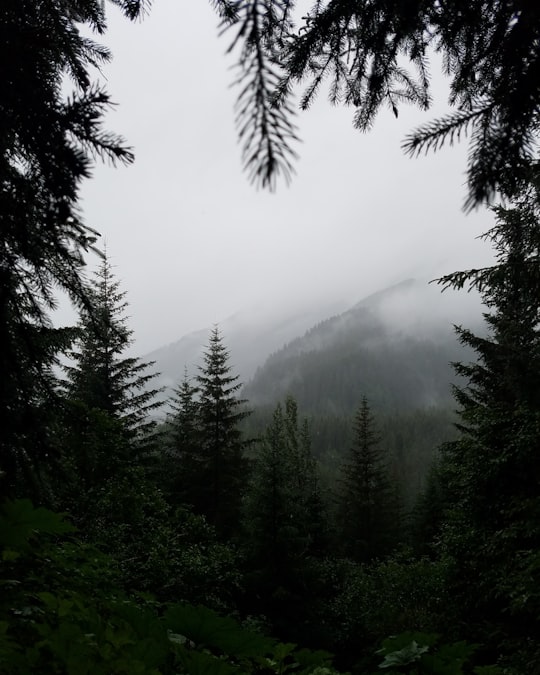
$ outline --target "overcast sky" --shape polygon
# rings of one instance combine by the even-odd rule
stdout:
[[[103,70],[103,79],[117,106],[107,119],[108,128],[122,134],[135,149],[136,163],[128,168],[97,167],[93,179],[84,185],[82,205],[86,221],[106,238],[108,253],[127,295],[138,355],[251,307],[271,311],[318,303],[355,303],[367,294],[411,276],[426,279],[489,261],[489,247],[474,239],[489,227],[493,216],[483,209],[466,216],[461,209],[464,198],[465,145],[413,160],[405,157],[399,146],[406,133],[422,121],[445,110],[445,85],[436,68],[435,105],[430,114],[403,108],[398,119],[384,110],[371,133],[363,135],[352,128],[353,110],[331,107],[323,97],[308,113],[300,113],[298,119],[302,141],[296,175],[290,188],[281,183],[274,195],[254,189],[242,171],[233,118],[232,60],[225,55],[228,37],[218,38],[217,20],[207,1],[156,0],[150,13],[141,23],[131,24],[108,6],[110,29],[105,41],[114,53],[113,62]]]

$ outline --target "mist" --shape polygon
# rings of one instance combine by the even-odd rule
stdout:
[[[443,77],[433,79],[436,104],[428,114],[404,107],[398,119],[385,111],[369,135],[352,129],[352,110],[331,108],[322,97],[307,113],[297,116],[301,139],[296,174],[289,189],[281,184],[275,193],[256,191],[243,174],[234,124],[231,58],[226,56],[227,38],[218,38],[217,19],[205,2],[185,7],[166,1],[158,3],[140,24],[130,25],[108,6],[110,29],[106,39],[115,57],[99,76],[118,104],[108,117],[107,126],[122,133],[135,149],[136,163],[128,168],[97,167],[81,193],[85,221],[103,234],[111,261],[125,291],[135,340],[132,354],[145,354],[192,332],[225,322],[230,316],[250,314],[253,321],[265,322],[274,317],[341,311],[374,292],[410,277],[427,281],[458,269],[483,265],[491,259],[489,248],[475,238],[490,227],[492,215],[483,208],[466,216],[461,209],[464,197],[465,147],[446,147],[436,154],[412,160],[403,155],[400,145],[405,135],[424,120],[444,112],[447,91]],[[444,312],[452,322],[461,301],[466,306],[470,299],[462,293],[453,305],[435,291],[426,291],[434,313]],[[73,312],[63,306],[55,319],[61,324],[73,321]],[[410,311],[390,306],[388,312],[406,324]],[[89,273],[100,262],[89,256]]]

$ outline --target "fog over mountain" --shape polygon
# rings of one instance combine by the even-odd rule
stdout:
[[[380,368],[375,364],[395,357],[417,373],[409,384],[418,388],[420,379],[426,380],[423,404],[430,404],[430,396],[434,396],[434,403],[449,389],[448,382],[452,375],[448,362],[460,357],[460,348],[453,332],[453,324],[463,323],[474,328],[480,324],[481,309],[478,297],[465,293],[441,293],[438,287],[417,280],[409,279],[363,298],[347,309],[339,300],[319,306],[304,307],[296,312],[280,310],[279,306],[255,308],[251,311],[239,312],[218,325],[230,354],[230,362],[234,374],[238,374],[241,382],[246,383],[245,394],[253,404],[265,404],[287,393],[290,384],[307,376],[299,365],[297,357],[310,353],[310,373],[317,369],[319,361],[324,362],[327,370],[338,369],[328,355],[328,350],[341,350],[341,361],[348,353],[349,363],[344,366],[349,372],[354,366],[354,353],[357,348],[371,350],[372,381],[380,377]],[[143,359],[155,361],[155,369],[161,373],[157,384],[166,387],[165,396],[181,381],[185,367],[190,377],[197,372],[212,327],[208,326],[146,355]],[[418,354],[424,354],[425,372],[419,374],[417,362]],[[284,372],[283,377],[276,375],[276,369]]]
[[[258,367],[262,365],[268,356],[286,343],[302,334],[316,323],[332,314],[346,309],[342,304],[335,302],[316,307],[301,308],[294,312],[289,309],[281,313],[279,307],[255,308],[236,313],[218,324],[226,346],[230,354],[230,363],[235,374],[239,375],[241,381],[245,382],[251,378]],[[206,347],[212,326],[184,335],[178,340],[151,352],[144,357],[145,361],[156,361],[155,368],[161,373],[155,383],[168,388],[176,386],[183,377],[185,368],[190,376],[196,374]]]

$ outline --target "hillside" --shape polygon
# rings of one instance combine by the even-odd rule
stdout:
[[[244,388],[243,395],[255,406],[267,406],[291,393],[297,399],[300,409],[316,415],[351,415],[363,395],[367,396],[376,410],[391,412],[433,407],[451,406],[451,382],[456,381],[450,362],[471,358],[457,341],[449,319],[445,317],[440,305],[433,306],[432,299],[440,297],[428,293],[423,285],[412,279],[367,297],[347,311],[321,322],[271,355]]]
[[[314,324],[339,309],[344,308],[337,303],[331,306],[310,307],[294,312],[290,310],[281,312],[275,308],[268,308],[267,312],[262,306],[249,311],[240,312],[218,324],[224,337],[224,341],[230,354],[230,363],[235,374],[239,376],[241,382],[246,382],[252,377],[258,367],[264,363],[269,354],[278,349],[284,344],[302,334]],[[155,369],[161,374],[152,384],[165,388],[164,396],[169,396],[172,388],[180,382],[186,369],[190,375],[196,374],[198,365],[202,364],[202,357],[212,326],[185,335],[173,343],[164,346],[144,356],[144,361],[155,361]]]

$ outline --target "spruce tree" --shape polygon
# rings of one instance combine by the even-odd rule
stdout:
[[[248,568],[247,589],[249,595],[258,598],[257,611],[270,618],[275,630],[291,639],[298,640],[312,601],[307,590],[315,568],[315,558],[326,553],[326,520],[318,480],[316,463],[311,452],[311,442],[307,424],[299,422],[296,401],[289,395],[284,404],[278,403],[265,433],[255,446],[254,471],[244,510],[245,549]]]
[[[396,544],[396,537],[399,530],[399,510],[397,494],[397,487],[393,485],[389,478],[384,455],[380,446],[380,440],[375,427],[375,420],[366,397],[363,397],[355,418],[353,428],[354,437],[347,458],[342,467],[337,499],[338,513],[337,531],[340,539],[338,546],[344,554],[360,562],[367,562],[372,559],[389,553]]]
[[[288,464],[290,465],[293,495],[299,510],[298,526],[305,534],[307,538],[306,553],[313,554],[322,553],[327,544],[327,532],[325,512],[319,481],[317,463],[313,454],[311,434],[308,420],[304,418],[301,422],[298,415],[298,405],[293,396],[288,395],[285,400],[284,418],[287,452],[289,456]]]
[[[250,487],[245,506],[245,528],[251,566],[270,578],[273,585],[283,585],[283,579],[288,575],[291,559],[306,547],[297,531],[299,514],[293,486],[296,478],[293,474],[292,461],[288,444],[282,405],[279,403],[273,413],[272,419],[260,441],[255,446],[256,457]]]
[[[147,371],[154,363],[145,363],[135,357],[123,356],[132,343],[132,331],[127,325],[125,292],[120,290],[120,283],[114,276],[109,260],[105,256],[89,287],[90,308],[82,312],[74,348],[70,353],[72,364],[64,366],[67,376],[64,387],[67,404],[66,428],[71,430],[71,442],[84,451],[78,459],[87,467],[86,472],[78,468],[80,478],[96,485],[105,476],[117,470],[120,466],[136,463],[149,440],[149,435],[156,422],[149,416],[161,404],[154,399],[159,390],[148,388],[156,373]]]
[[[312,454],[310,437],[307,422],[299,424],[297,404],[293,397],[287,396],[284,407],[280,403],[276,406],[271,422],[256,447],[256,457],[253,475],[245,509],[245,520],[252,562],[258,569],[264,570],[274,584],[282,584],[298,573],[298,565],[308,556],[321,552],[326,532],[323,507],[318,480],[316,463]]]
[[[249,413],[245,407],[246,400],[238,398],[238,392],[241,387],[238,376],[232,374],[232,368],[229,364],[229,354],[219,330],[216,326],[211,332],[208,345],[203,357],[204,364],[200,367],[196,380],[198,393],[197,420],[198,469],[193,478],[191,493],[191,502],[196,512],[204,515],[221,537],[230,537],[238,531],[242,498],[248,479],[248,463],[244,453],[247,443],[242,437],[239,424]]]
[[[199,403],[196,397],[198,390],[192,383],[186,368],[181,383],[177,386],[169,403],[173,411],[168,417],[168,439],[165,445],[165,452],[162,463],[164,471],[163,478],[168,487],[169,500],[176,505],[190,504],[195,500],[197,491],[195,487],[199,482],[202,471],[202,459],[199,450]]]
[[[28,481],[22,486],[21,475],[46,474],[54,457],[53,446],[48,441],[52,424],[39,400],[54,401],[54,382],[51,378],[51,368],[58,352],[66,348],[65,336],[53,329],[49,314],[56,304],[55,291],[60,287],[78,307],[89,307],[84,280],[84,257],[96,242],[96,233],[82,222],[78,201],[81,182],[90,175],[96,158],[129,163],[134,157],[121,138],[102,130],[104,116],[110,105],[109,95],[101,88],[92,83],[92,71],[111,57],[109,51],[87,36],[91,33],[103,34],[107,28],[104,4],[93,0],[65,1],[4,0],[0,12],[0,62],[2,66],[2,102],[0,109],[0,208],[1,234],[0,259],[0,412],[3,422],[0,448],[0,488],[6,492],[29,491]],[[144,8],[145,0],[120,0],[116,3],[128,18],[136,18]]]
[[[456,371],[467,380],[467,385],[454,389],[461,419],[462,438],[443,447],[444,468],[451,502],[443,537],[444,549],[453,562],[453,589],[458,616],[469,625],[473,638],[488,643],[498,654],[505,653],[513,658],[522,650],[521,672],[533,671],[540,658],[535,632],[540,608],[540,458],[539,454],[540,400],[540,196],[538,180],[532,181],[508,205],[495,208],[496,224],[484,237],[494,245],[497,261],[492,268],[455,273],[441,280],[443,284],[459,288],[469,285],[479,290],[487,310],[484,315],[488,334],[481,337],[462,327],[457,328],[460,341],[476,350],[477,362],[456,364]]]

